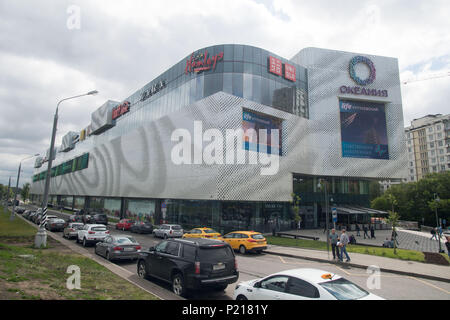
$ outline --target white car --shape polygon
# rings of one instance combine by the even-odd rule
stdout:
[[[91,243],[95,243],[103,241],[109,234],[109,232],[104,224],[85,224],[84,227],[78,230],[77,235],[76,241],[78,243],[82,242],[84,247]]]
[[[234,299],[237,300],[360,300],[384,300],[384,299],[368,292],[355,284],[340,276],[318,269],[312,269],[303,268],[288,270],[276,273],[263,278],[242,282],[237,285],[234,292]]]

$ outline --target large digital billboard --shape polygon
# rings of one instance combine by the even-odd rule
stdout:
[[[244,133],[244,149],[246,150],[282,155],[282,146],[281,142],[282,126],[282,119],[274,117],[268,115],[247,110],[243,110],[243,120],[242,124]],[[261,136],[261,130],[266,133],[267,139]],[[272,141],[272,135],[276,140],[277,141]],[[254,132],[255,137],[251,136]],[[274,130],[278,130],[277,134]]]
[[[340,111],[341,131],[342,153],[343,158],[344,157],[382,159],[389,159],[388,144],[386,124],[385,105],[381,103],[359,101],[347,100],[339,100]]]

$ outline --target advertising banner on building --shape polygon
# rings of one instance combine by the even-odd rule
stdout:
[[[281,155],[282,149],[281,139],[282,131],[282,120],[271,116],[253,112],[247,110],[243,110],[243,119],[244,141],[244,149],[247,150]],[[278,137],[277,141],[271,141],[274,136]],[[266,137],[261,136],[261,132],[266,132]],[[252,137],[251,131],[255,133],[257,137]],[[275,134],[274,130],[278,130],[278,135]]]
[[[381,103],[347,100],[339,100],[340,111],[341,131],[342,153],[343,158],[344,157],[382,159],[389,159],[386,123],[385,104]]]

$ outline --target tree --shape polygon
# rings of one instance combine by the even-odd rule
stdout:
[[[439,203],[438,212],[439,218],[445,219],[449,222],[450,214],[450,171],[445,172],[429,174],[417,182],[403,183],[391,186],[384,194],[376,198],[371,201],[371,207],[375,209],[387,211],[390,210],[398,212],[401,216],[403,220],[422,222],[423,218],[425,225],[434,226],[436,222],[434,206],[434,194],[438,195],[440,199]],[[393,208],[393,202],[395,198],[394,209]]]
[[[300,207],[301,197],[293,193],[291,194],[292,198],[292,207],[294,215],[294,220],[296,224],[297,227],[298,225],[298,224],[301,220],[300,213],[299,215],[300,209]]]
[[[394,254],[397,254],[396,249],[396,235],[397,237],[396,229],[398,222],[400,218],[399,214],[397,212],[388,210],[389,215],[387,219],[386,219],[388,223],[390,223],[392,226],[393,234],[393,238],[394,250]]]
[[[22,201],[24,201],[29,198],[30,184],[31,183],[27,183],[23,185],[21,192]]]

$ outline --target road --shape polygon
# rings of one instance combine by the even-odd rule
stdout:
[[[368,291],[384,298],[400,300],[407,299],[416,300],[450,300],[450,283],[434,281],[388,273],[380,273],[379,282],[379,287],[372,286],[377,283],[370,280],[368,288],[368,279],[373,281],[373,276],[363,269],[341,266],[330,263],[325,263],[265,254],[247,254],[243,255],[236,253],[240,275],[238,282],[263,277],[279,271],[298,268],[315,268],[338,274],[357,284]],[[189,298],[195,300],[232,300],[235,284],[228,286],[226,290],[221,292],[203,291],[193,293]],[[160,297],[167,299],[173,298],[170,285],[158,280],[152,280],[150,284],[146,284],[147,280],[133,276],[131,280],[141,286],[152,287]],[[143,235],[115,229],[114,227],[108,226],[111,234],[120,234],[131,235],[146,249],[159,243],[161,239],[156,238],[152,235]],[[136,275],[136,262],[128,261],[119,261],[114,263]],[[67,214],[49,210],[49,214],[53,214],[67,219]],[[83,248],[94,255],[94,246]],[[56,234],[62,235],[62,232]]]

